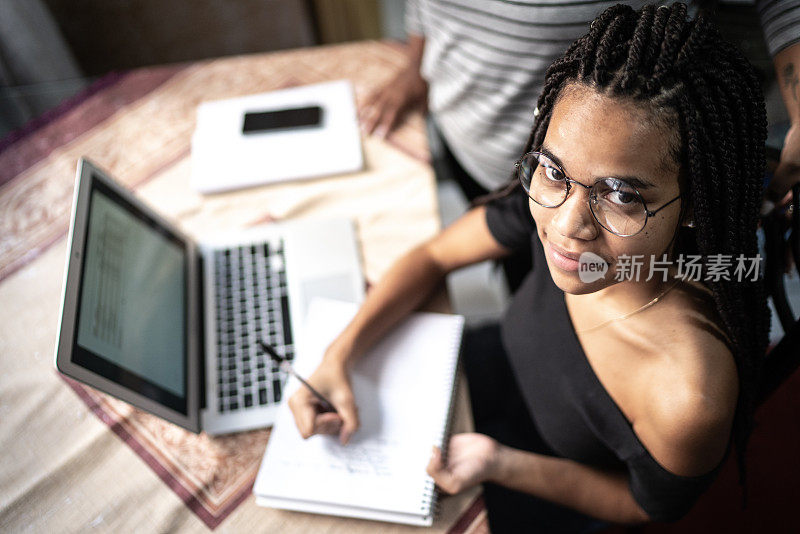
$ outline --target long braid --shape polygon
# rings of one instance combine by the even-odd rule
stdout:
[[[630,44],[630,51],[622,72],[622,75],[615,90],[618,92],[625,92],[631,90],[638,72],[642,64],[648,61],[648,52],[649,48],[654,41],[651,37],[651,33],[645,30],[653,25],[656,10],[655,6],[650,5],[643,8],[641,16],[634,31]]]
[[[588,33],[573,44],[548,70],[537,107],[538,113],[524,152],[542,145],[555,106],[565,86],[571,83],[585,84],[609,95],[649,105],[663,120],[675,122],[682,144],[675,152],[688,183],[681,187],[696,220],[696,229],[680,228],[675,253],[726,254],[751,258],[759,252],[755,235],[765,158],[766,120],[763,97],[754,71],[738,50],[723,40],[714,26],[702,13],[696,20],[686,21],[686,6],[676,3],[670,7],[645,7],[640,13],[620,4],[607,9],[593,22]],[[707,281],[731,346],[739,377],[739,396],[733,426],[740,480],[746,492],[746,448],[752,428],[755,396],[768,339],[769,317],[763,279],[752,281]]]

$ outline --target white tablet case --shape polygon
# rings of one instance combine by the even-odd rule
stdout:
[[[192,140],[192,160],[191,183],[193,188],[202,193],[211,193],[275,182],[354,172],[363,169],[363,157],[352,84],[347,80],[340,80],[230,99],[205,102],[198,107],[196,128]],[[322,108],[321,127],[243,134],[242,129],[245,113],[270,111],[316,105]]]

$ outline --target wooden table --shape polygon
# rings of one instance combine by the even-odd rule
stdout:
[[[157,210],[195,236],[211,230],[242,228],[266,221],[308,216],[347,216],[356,221],[367,279],[374,282],[400,254],[439,230],[434,181],[421,116],[412,116],[388,141],[364,138],[366,170],[351,175],[257,188],[204,197],[189,188],[190,139],[199,102],[342,78],[353,80],[358,101],[395,72],[404,60],[399,46],[389,43],[370,42],[231,58],[108,75],[84,93],[0,142],[0,451],[0,531],[159,531],[197,531],[217,528],[221,531],[306,532],[487,532],[485,514],[478,490],[445,499],[433,529],[257,508],[250,490],[270,432],[263,430],[215,438],[190,433],[61,376],[54,370],[53,356],[60,304],[68,224],[76,163],[82,154],[91,157]],[[469,416],[462,389],[457,426],[467,428]]]

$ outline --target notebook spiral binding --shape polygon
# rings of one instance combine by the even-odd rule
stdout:
[[[454,377],[452,387],[450,393],[450,402],[447,413],[447,419],[441,433],[437,436],[436,441],[442,453],[442,459],[446,464],[448,453],[448,444],[451,434],[455,417],[456,393],[458,390],[462,368],[461,359],[461,344],[463,329],[463,322],[462,329],[458,329],[458,336],[452,341],[456,346],[454,351],[457,355],[453,363],[448,371]],[[440,510],[439,492],[436,488],[432,479],[426,481],[420,508],[423,512],[427,511],[434,519],[439,516]]]

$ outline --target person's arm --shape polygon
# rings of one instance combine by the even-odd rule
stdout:
[[[781,205],[788,202],[788,193],[793,184],[800,182],[800,41],[787,47],[776,54],[773,59],[783,101],[790,118],[790,128],[786,135],[778,166],[771,180],[765,193],[766,199],[773,203]]]
[[[361,355],[402,318],[425,302],[445,276],[454,270],[474,263],[507,255],[509,251],[497,242],[490,232],[486,222],[485,205],[471,210],[434,238],[413,249],[399,260],[371,290],[355,317],[327,352],[326,359],[335,359],[348,364]]]
[[[596,518],[619,523],[634,524],[652,521],[653,517],[637,502],[633,492],[630,472],[606,470],[585,465],[576,461],[515,449],[501,444],[488,436],[475,433],[455,434],[448,443],[448,458],[444,463],[439,449],[435,447],[427,469],[428,473],[442,490],[448,493],[458,493],[483,482],[490,482],[562,505]],[[729,421],[724,418],[712,418],[695,408],[688,409],[690,416],[680,408],[681,414],[668,415],[669,423],[658,423],[661,430],[651,432],[647,440],[648,448],[661,451],[656,458],[662,464],[667,459],[667,466],[677,465],[688,470],[680,474],[687,476],[694,476],[706,473],[719,463],[730,428]],[[656,520],[673,520],[679,517],[696,496],[686,492],[687,502],[674,502],[680,495],[675,493],[674,488],[666,490],[649,488],[644,491],[646,500],[657,510]]]
[[[425,39],[422,35],[410,34],[406,48],[407,61],[405,66],[394,76],[367,97],[359,115],[364,131],[369,134],[375,133],[385,139],[407,112],[415,108],[424,109],[426,105],[428,85],[419,72],[424,49]]]
[[[510,488],[533,494],[549,501],[564,505],[596,518],[619,523],[631,524],[647,522],[651,519],[635,500],[631,492],[627,472],[613,472],[590,467],[575,461],[528,452],[501,446],[498,470],[492,481]]]
[[[358,427],[358,415],[350,387],[347,372],[352,363],[405,316],[425,302],[446,274],[460,267],[488,259],[506,256],[510,251],[498,243],[490,232],[486,220],[486,207],[479,207],[471,210],[435,237],[410,251],[394,264],[380,281],[372,287],[354,318],[326,351],[321,364],[307,380],[332,402],[339,413],[318,413],[316,398],[305,388],[301,388],[288,400],[300,433],[305,438],[317,433],[339,434],[344,444]]]
[[[525,451],[505,446],[482,434],[465,433],[454,435],[449,443],[447,465],[443,464],[439,449],[435,447],[427,470],[439,487],[447,493],[457,493],[482,482],[491,482],[559,504],[600,519],[621,523],[635,524],[649,521],[650,517],[636,502],[630,490],[627,473],[607,471],[587,466],[574,461]]]

